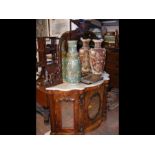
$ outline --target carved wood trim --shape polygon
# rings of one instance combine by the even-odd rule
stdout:
[[[84,134],[84,127],[85,129],[84,124],[84,118],[83,120],[84,116],[84,110],[85,98],[86,94],[84,93],[82,94],[80,94],[79,99],[79,132],[80,134]]]
[[[70,102],[74,102],[76,100],[73,98],[68,97],[64,97],[56,100],[58,101],[56,102],[68,102],[66,103]]]

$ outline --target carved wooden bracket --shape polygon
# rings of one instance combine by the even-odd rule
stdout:
[[[59,102],[65,102],[69,103],[70,102],[74,102],[75,100],[75,99],[68,97],[63,97],[65,98],[61,98],[60,97]]]

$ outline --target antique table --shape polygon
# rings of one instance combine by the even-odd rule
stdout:
[[[107,109],[106,100],[106,93],[109,80],[109,75],[105,71],[103,75],[103,80],[101,80],[95,83],[89,85],[82,83],[75,84],[65,83],[65,82],[56,86],[46,88],[49,100],[50,110],[51,135],[52,134],[83,134],[96,128],[100,125],[102,121],[106,119],[106,113]]]

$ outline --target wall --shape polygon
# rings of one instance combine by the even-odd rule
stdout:
[[[70,30],[70,20],[68,19],[50,19],[50,36],[54,36],[61,37],[61,35],[65,32]],[[74,30],[78,27],[76,25],[72,23],[72,30]]]
[[[46,19],[37,19],[36,22],[36,36],[39,37],[44,37],[48,36],[48,32],[49,34],[48,29],[48,20]]]
[[[115,30],[117,29],[119,33],[119,26],[107,26],[107,31],[111,31],[109,32],[113,31],[117,31]]]

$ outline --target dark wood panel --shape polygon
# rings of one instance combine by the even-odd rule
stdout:
[[[108,49],[107,51],[106,60],[105,71],[110,74],[110,82],[109,86],[114,88],[118,88],[119,86],[119,52],[117,49],[116,52],[113,48],[112,50]]]

